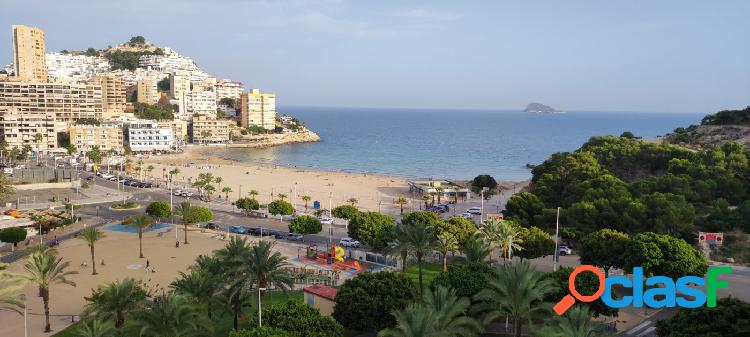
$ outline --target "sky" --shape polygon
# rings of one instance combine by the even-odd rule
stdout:
[[[12,61],[11,24],[35,25],[45,30],[47,51],[100,48],[126,41],[132,36],[141,35],[160,46],[168,46],[192,58],[209,74],[243,82],[246,86],[277,93],[278,105],[368,107],[522,109],[530,102],[539,102],[563,110],[708,112],[750,106],[750,0],[703,1],[683,0],[584,1],[580,0],[471,1],[239,0],[64,0],[3,0],[0,22],[0,60],[4,65]]]

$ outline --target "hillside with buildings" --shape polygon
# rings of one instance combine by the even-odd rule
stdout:
[[[19,156],[47,155],[52,153],[83,154],[97,149],[103,154],[147,153],[180,151],[187,144],[229,144],[235,142],[252,143],[253,135],[286,135],[300,133],[299,137],[266,137],[276,139],[288,139],[292,142],[317,139],[295,119],[281,118],[276,110],[276,96],[256,88],[247,90],[241,82],[213,77],[199,67],[190,57],[181,55],[171,48],[153,45],[139,35],[127,42],[101,50],[46,52],[45,35],[41,28],[13,25],[13,61],[0,75],[0,140],[4,152],[15,149]]]

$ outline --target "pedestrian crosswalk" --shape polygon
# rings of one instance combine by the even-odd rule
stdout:
[[[626,336],[643,337],[656,337],[656,327],[651,320],[646,320],[638,325],[620,334]]]

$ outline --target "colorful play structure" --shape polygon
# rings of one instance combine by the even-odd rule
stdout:
[[[300,262],[326,269],[339,271],[354,275],[355,275],[367,270],[367,266],[360,265],[359,261],[346,259],[345,256],[345,250],[339,246],[334,246],[323,250],[319,249],[317,245],[311,245],[306,248],[306,254],[304,258],[300,258]]]

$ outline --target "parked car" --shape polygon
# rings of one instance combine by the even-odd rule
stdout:
[[[303,235],[299,233],[289,233],[288,235],[287,233],[286,239],[292,241],[302,241],[303,239]]]
[[[561,256],[572,255],[572,249],[566,245],[560,245],[559,248],[559,255]]]
[[[461,217],[468,219],[471,219],[473,216],[473,214],[472,214],[467,211],[468,212],[464,212],[460,214],[460,218]]]
[[[448,212],[450,209],[448,204],[439,204],[435,206],[441,209],[443,213]]]
[[[94,176],[89,176],[85,178],[85,180],[90,181],[94,180]]]
[[[442,209],[443,208],[436,206],[434,206],[429,209],[432,212],[436,213],[440,213],[441,214],[446,212]]]
[[[475,207],[477,206],[467,209],[466,213],[467,212],[474,215],[481,215],[482,213],[482,211],[480,207]]]
[[[357,248],[361,246],[361,243],[358,241],[351,238],[342,238],[339,244],[344,247],[348,247]]]
[[[275,231],[270,231],[275,238],[278,239],[283,239],[287,237],[288,233],[284,231],[280,231],[274,230]]]
[[[247,229],[247,234],[252,235],[259,236],[260,234],[260,227],[250,227],[248,228]]]
[[[212,222],[208,222],[208,223],[202,225],[201,227],[206,229],[215,230],[219,229],[219,225],[216,223]],[[238,226],[232,226],[235,227],[240,227]]]
[[[240,226],[231,226],[229,230],[231,233],[242,234],[246,234],[248,233],[248,229],[246,227]]]
[[[334,219],[325,217],[320,219],[321,224],[326,225],[331,225],[333,224],[333,220]]]

